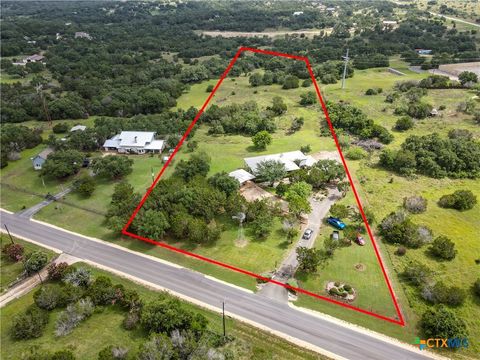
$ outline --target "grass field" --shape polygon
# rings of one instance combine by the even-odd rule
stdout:
[[[9,259],[3,254],[1,254],[0,259],[0,293],[6,290],[7,286],[17,279],[24,271],[24,264],[22,261],[18,262],[13,262]],[[23,245],[24,249],[24,254],[30,253],[34,251],[40,250],[44,252],[48,255],[49,261],[56,255],[53,251],[38,246],[20,239],[14,237],[14,242]],[[3,246],[11,241],[8,235],[0,232],[0,248],[3,248]]]
[[[377,240],[407,323],[404,328],[391,324],[306,296],[300,296],[297,305],[315,309],[410,342],[417,336],[416,321],[428,305],[420,301],[414,290],[399,281],[395,273],[402,272],[407,260],[418,259],[428,264],[448,284],[457,284],[460,276],[464,288],[468,289],[478,275],[478,266],[474,262],[480,255],[477,244],[480,221],[478,207],[470,212],[458,212],[439,208],[435,203],[440,196],[458,189],[468,188],[480,197],[479,181],[467,180],[433,179],[422,177],[411,179],[399,177],[376,167],[377,157],[372,158],[348,163],[363,205],[372,208],[378,221],[402,204],[403,197],[418,193],[429,200],[428,210],[423,214],[414,216],[414,222],[430,226],[436,235],[446,235],[456,242],[459,252],[456,259],[448,263],[439,263],[425,255],[425,249],[407,251],[407,255],[401,258],[394,255],[395,248]],[[325,121],[318,106],[306,108],[298,107],[299,93],[313,89],[303,88],[285,91],[276,86],[250,88],[247,77],[239,77],[233,80],[227,77],[212,101],[217,104],[240,103],[253,99],[262,107],[268,106],[275,95],[282,96],[288,107],[288,112],[277,120],[279,129],[273,136],[273,142],[265,152],[252,152],[250,138],[241,136],[208,136],[206,126],[200,126],[193,138],[199,142],[199,150],[205,150],[212,158],[211,174],[222,170],[231,171],[243,165],[243,157],[299,149],[301,145],[310,144],[313,151],[335,149],[332,139],[319,136],[320,121]],[[301,286],[320,294],[326,280],[352,281],[352,285],[359,290],[360,295],[353,305],[376,311],[384,315],[392,314],[392,305],[370,244],[362,248],[355,245],[337,250],[333,261],[328,262],[314,278],[302,279]],[[123,239],[110,233],[103,224],[103,217],[81,208],[56,204],[45,208],[38,214],[37,218],[74,231],[108,240],[129,248],[162,258],[250,289],[255,289],[255,282],[249,277],[161,248],[130,239]],[[347,101],[358,107],[378,123],[391,129],[398,117],[393,114],[394,106],[385,102],[385,96],[397,81],[418,80],[428,75],[411,72],[402,60],[393,58],[391,66],[407,74],[399,77],[382,69],[356,70],[353,78],[347,80],[347,89],[341,90],[339,84],[321,85],[322,94],[326,99]],[[423,135],[437,131],[444,137],[451,128],[469,129],[476,138],[480,138],[480,130],[468,116],[456,111],[458,103],[474,96],[467,90],[429,90],[425,100],[437,108],[443,105],[447,108],[437,117],[416,121],[415,128],[402,133],[393,131],[395,138],[389,148],[398,148],[409,134]],[[233,245],[236,229],[230,226],[215,248],[196,248],[195,252],[240,266],[250,266],[258,272],[271,268],[276,258],[280,259],[285,250],[278,246],[283,242],[275,233],[264,243],[251,243],[241,251]],[[142,194],[151,182],[151,167],[156,173],[161,165],[157,157],[135,157],[134,173],[126,179]],[[109,202],[114,184],[106,181],[100,184],[91,199],[83,199],[74,194],[68,195],[68,199],[81,206],[104,212]],[[191,86],[190,90],[178,99],[178,108],[201,107],[208,95],[206,87],[217,82],[213,80]],[[478,302],[470,294],[465,305],[456,310],[468,322],[471,339],[480,337],[480,326],[476,323],[479,313]],[[306,125],[298,132],[287,137],[283,130],[295,116],[304,116]],[[365,91],[372,87],[382,87],[383,94],[365,97]],[[358,273],[353,267],[358,261],[366,265],[366,272]],[[189,157],[188,153],[181,149],[174,161]],[[474,354],[479,345],[472,344],[466,354]],[[353,199],[350,191],[344,202],[352,203]],[[171,166],[165,175],[171,174]],[[257,251],[260,256],[251,256]]]
[[[1,358],[6,360],[11,359],[18,359],[22,354],[26,354],[32,346],[38,346],[42,349],[52,351],[69,348],[73,351],[78,359],[96,359],[99,351],[109,345],[120,345],[130,349],[130,354],[135,353],[140,345],[145,340],[146,334],[141,330],[126,331],[121,325],[125,314],[122,310],[113,306],[100,308],[87,320],[81,324],[67,336],[59,337],[53,336],[55,320],[61,310],[55,310],[50,313],[49,323],[41,338],[23,341],[13,341],[9,334],[9,325],[14,315],[23,311],[26,307],[33,303],[33,291],[19,299],[12,302],[2,309],[1,316]],[[236,339],[231,345],[239,359],[325,359],[324,357],[296,346],[279,338],[227,317],[226,328],[228,334]],[[159,293],[128,280],[83,264],[77,264],[91,269],[94,276],[105,275],[111,278],[113,283],[119,283],[128,288],[135,289],[145,301],[155,300]],[[203,309],[188,303],[183,303],[183,307],[202,314],[209,320],[209,328],[214,331],[222,332],[222,319],[219,314]]]

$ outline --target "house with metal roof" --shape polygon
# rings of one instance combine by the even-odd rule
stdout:
[[[255,179],[255,175],[252,174],[243,169],[239,169],[229,173],[229,176],[235,179],[242,185],[248,181]]]
[[[244,160],[247,168],[254,174],[257,172],[257,168],[260,163],[271,160],[276,161],[283,163],[284,167],[287,172],[297,170],[303,167],[311,167],[315,163],[315,159],[311,155],[306,155],[298,150],[296,151],[286,152],[282,153],[253,157],[245,158]]]
[[[148,152],[161,153],[164,148],[165,144],[164,140],[159,140],[155,139],[156,132],[132,131],[122,131],[121,133],[116,135],[110,139],[107,139],[103,145],[103,148],[107,151],[115,150],[121,153],[128,153],[143,154]]]
[[[31,158],[34,170],[41,170],[43,166],[43,165],[47,159],[48,155],[52,153],[54,150],[51,148],[47,148],[41,152],[37,155],[35,157]]]

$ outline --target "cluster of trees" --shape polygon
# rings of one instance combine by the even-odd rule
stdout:
[[[421,174],[432,177],[437,178],[449,177],[454,178],[477,178],[480,174],[480,143],[469,137],[459,137],[452,133],[449,138],[442,138],[436,133],[423,136],[409,136],[401,146],[400,150],[396,151],[388,149],[383,150],[380,156],[380,165],[385,168],[403,175]]]
[[[276,128],[273,117],[277,114],[285,111],[281,101],[277,100],[272,104],[271,110],[261,111],[255,101],[249,101],[242,104],[234,104],[221,107],[213,105],[203,114],[201,120],[210,125],[209,134],[234,134],[253,135],[261,131],[273,132]]]
[[[343,103],[335,103],[328,101],[327,105],[330,118],[335,129],[341,129],[362,139],[378,138],[379,141],[385,144],[389,143],[393,140],[393,136],[387,129],[382,126],[375,124],[373,120],[368,118],[361,110],[349,104]],[[325,125],[324,130],[328,130]]]
[[[447,208],[451,208],[462,211],[471,209],[475,206],[477,202],[477,198],[471,190],[458,190],[453,193],[445,195],[440,198],[438,203],[440,207]]]
[[[25,270],[24,275],[30,275],[38,272],[44,268],[48,261],[48,257],[46,253],[42,251],[35,251],[25,254],[25,251],[23,245],[16,243],[6,243],[2,248],[2,253],[9,261],[14,262],[18,262],[22,261],[24,269]]]
[[[341,79],[343,75],[344,69],[344,62],[340,61],[335,61],[331,60],[323,63],[319,65],[313,66],[313,71],[316,78],[320,80],[321,83],[326,84],[331,84],[335,83]],[[349,62],[347,65],[346,77],[349,78],[353,77],[354,73],[354,68]],[[357,67],[357,62],[354,66]]]
[[[289,173],[289,178],[291,183],[304,182],[310,185],[314,190],[324,189],[328,184],[337,183],[345,177],[345,171],[342,164],[334,160],[319,160],[309,169],[303,168]],[[282,192],[282,189],[278,190]]]
[[[21,125],[6,124],[1,127],[0,147],[0,168],[3,168],[8,165],[8,160],[18,160],[20,157],[19,153],[23,150],[33,148],[42,143],[41,130],[31,128]]]

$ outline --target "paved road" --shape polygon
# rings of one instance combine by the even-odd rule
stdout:
[[[66,253],[158,285],[215,307],[220,307],[222,301],[226,299],[226,310],[232,314],[255,322],[269,328],[314,345],[348,359],[363,360],[382,360],[386,359],[405,360],[423,360],[428,358],[427,353],[419,353],[347,327],[295,310],[286,305],[227,285],[207,278],[201,274],[186,269],[174,267],[147,257],[112,246],[106,243],[93,241],[78,234],[74,234],[1,211],[1,225],[6,224],[12,233],[58,249]]]
[[[293,277],[298,266],[297,255],[296,251],[298,247],[312,248],[324,219],[327,215],[331,206],[339,199],[341,198],[341,194],[336,187],[328,188],[328,193],[327,197],[319,201],[312,197],[310,199],[310,203],[312,210],[308,216],[308,220],[306,226],[303,226],[299,239],[295,245],[288,253],[278,268],[278,270],[273,277],[274,280],[284,283],[287,283],[290,278]],[[287,289],[272,283],[266,283],[259,292],[259,294],[286,303],[288,300],[288,293]],[[307,228],[314,230],[309,240],[303,239],[303,231]]]

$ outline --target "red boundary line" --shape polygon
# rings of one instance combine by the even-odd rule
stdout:
[[[128,221],[122,229],[122,234],[149,243],[211,263],[249,276],[276,284],[295,291],[301,293],[339,305],[343,307],[399,325],[404,326],[405,322],[398,303],[392,286],[388,277],[376,243],[371,229],[365,215],[359,196],[357,192],[331,121],[324,101],[314,75],[308,58],[304,57],[267,50],[245,47],[241,47],[230,62],[226,69],[203,105],[185,132],[172,153],[139,203]],[[397,313],[398,319],[388,317],[356,307],[328,297],[323,296],[270,279],[261,276],[252,272],[224,263],[190,252],[177,248],[164,243],[140,236],[127,230],[168,166],[182,145],[196,123],[213,97],[215,93],[241,54],[248,51],[251,52],[283,57],[305,62],[307,68],[314,86],[329,127],[339,153],[363,220],[366,226],[368,234],[373,244],[375,253],[381,267],[382,272]]]

